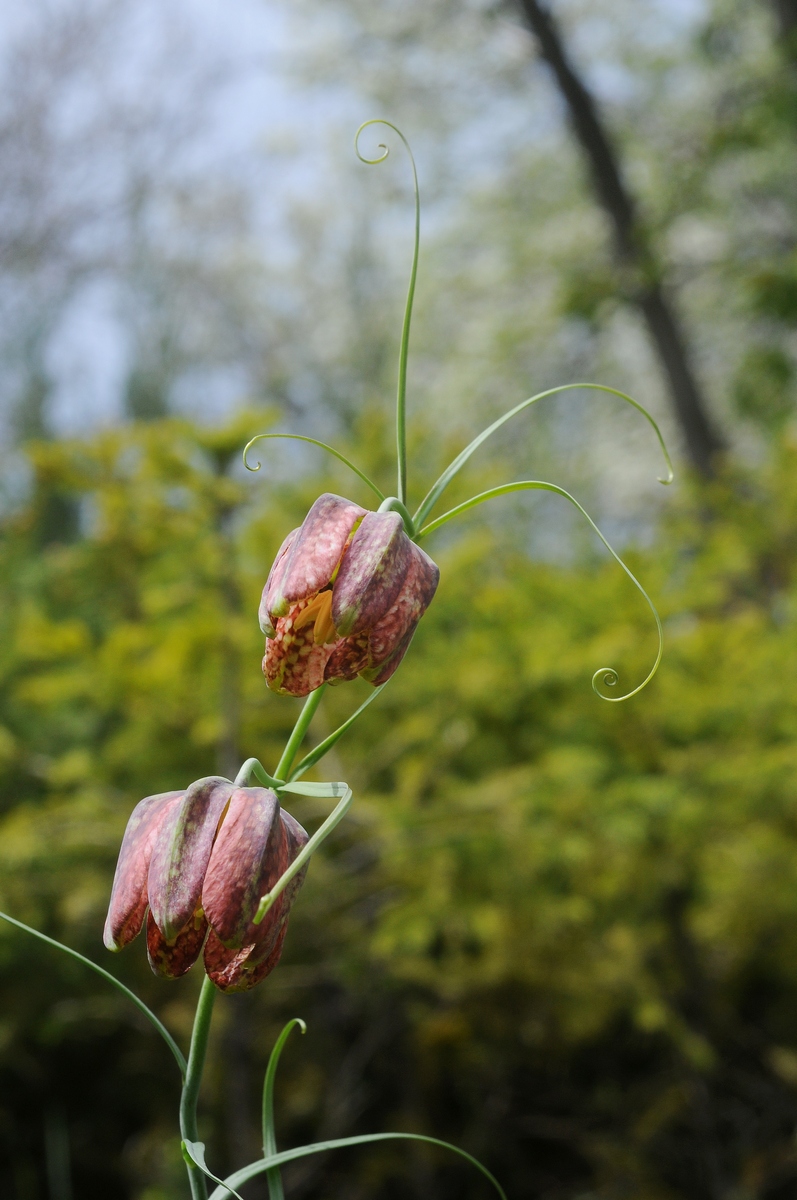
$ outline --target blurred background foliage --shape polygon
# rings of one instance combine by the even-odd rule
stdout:
[[[617,666],[622,688],[643,678],[656,651],[649,613],[624,576],[552,497],[506,498],[429,540],[443,580],[400,674],[324,764],[322,777],[347,779],[358,801],[308,873],[279,969],[261,989],[220,1003],[202,1117],[213,1168],[225,1171],[257,1155],[257,1098],[267,1054],[284,1020],[300,1014],[310,1028],[285,1051],[278,1096],[280,1144],[393,1128],[433,1133],[478,1154],[514,1196],[557,1200],[787,1200],[797,1192],[797,421],[795,417],[797,282],[797,6],[789,0],[558,0],[550,11],[535,3],[239,0],[239,11],[128,0],[61,0],[4,20],[0,80],[0,418],[4,472],[0,534],[0,893],[3,908],[115,969],[185,1040],[199,980],[155,981],[138,943],[112,961],[99,940],[119,840],[131,808],[143,795],[235,769],[251,753],[273,768],[298,706],[264,689],[255,608],[274,551],[322,488],[368,503],[360,484],[294,445],[262,448],[260,475],[243,472],[239,450],[254,432],[287,428],[329,437],[390,490],[391,398],[410,214],[404,163],[362,168],[349,151],[355,125],[379,110],[403,127],[418,153],[426,224],[410,372],[414,498],[482,423],[539,388],[586,377],[628,390],[652,407],[678,454],[676,485],[664,493],[651,432],[615,399],[577,394],[543,404],[506,430],[451,490],[451,502],[513,475],[554,479],[587,504],[655,598],[665,623],[666,659],[649,689],[622,707],[599,702],[588,685],[597,667]],[[167,1053],[129,1007],[76,965],[7,928],[0,929],[0,1170],[10,1200],[179,1200],[185,1185],[174,1129],[178,1087]],[[480,1198],[484,1182],[442,1154],[387,1146],[294,1165],[285,1177],[291,1199]],[[360,683],[329,692],[312,734],[322,738],[369,693]],[[621,190],[612,192],[589,139],[572,133],[590,106]],[[312,829],[323,809],[296,797],[295,815]],[[702,455],[684,395],[710,434]],[[568,89],[557,46],[581,90]]]

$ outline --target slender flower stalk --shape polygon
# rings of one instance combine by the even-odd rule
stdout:
[[[180,1103],[180,1130],[183,1141],[198,1142],[197,1106],[208,1044],[212,1016],[216,994],[216,989],[209,978],[205,977],[201,989],[194,1020],[186,1073]],[[207,1189],[205,1176],[194,1162],[187,1160],[187,1168],[192,1200],[207,1200]]]
[[[299,749],[323,697],[325,686],[324,684],[307,698],[277,766],[276,775],[278,779],[286,779],[289,775]]]

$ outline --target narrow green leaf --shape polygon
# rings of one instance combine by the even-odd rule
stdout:
[[[561,496],[574,505],[585,518],[612,556],[643,596],[651,610],[655,621],[658,635],[658,650],[653,666],[645,679],[633,690],[619,697],[604,696],[598,689],[598,681],[613,688],[618,680],[617,672],[612,668],[600,668],[592,675],[592,688],[601,699],[615,703],[624,701],[641,691],[655,675],[663,655],[663,631],[659,614],[645,589],[614,550],[587,512],[571,494],[557,485],[541,481],[517,481],[490,489],[466,501],[425,526],[416,537],[418,541],[444,524],[474,507],[495,497],[525,490],[545,490]]]
[[[274,1116],[274,1085],[280,1057],[285,1044],[294,1027],[299,1026],[303,1035],[306,1031],[306,1024],[301,1018],[294,1018],[285,1025],[271,1053],[264,1080],[262,1107],[262,1126],[263,1152],[265,1159],[277,1153]],[[266,1171],[270,1200],[283,1200],[284,1195],[279,1167],[274,1167]]]
[[[315,1143],[270,1156],[242,1168],[227,1178],[223,1187],[238,1187],[257,1175],[276,1167],[301,1158],[335,1149],[367,1144],[390,1140],[412,1140],[442,1147],[460,1156],[472,1164],[491,1184],[502,1200],[507,1200],[506,1193],[490,1171],[473,1156],[460,1148],[436,1138],[412,1133],[377,1133]],[[224,1192],[217,1188],[211,1195],[210,1200],[224,1200]]]
[[[310,797],[329,798],[339,798],[344,796],[348,790],[348,785],[341,782],[326,782],[292,781],[288,783],[280,784],[278,790],[282,792],[287,792]]]
[[[257,441],[262,440],[282,439],[303,441],[314,445],[326,451],[338,459],[360,478],[381,501],[385,499],[384,495],[369,477],[340,452],[327,444],[308,436],[279,433],[257,435],[248,442],[243,452],[243,459],[245,467],[250,471],[255,472],[261,469],[262,464],[258,461],[254,467],[249,465],[247,458],[249,450]]]
[[[243,1200],[239,1193],[229,1184],[215,1176],[208,1168],[205,1161],[205,1145],[201,1142],[184,1139],[181,1144],[185,1156],[210,1179],[224,1189],[224,1193],[231,1194],[239,1200]]]
[[[387,685],[386,683],[375,688],[368,697],[350,717],[308,753],[291,773],[291,782],[297,780],[323,757],[349,729],[364,711],[376,698]]]
[[[284,781],[273,777],[268,774],[258,759],[250,758],[244,762],[236,776],[235,781],[236,786],[247,786],[253,776],[265,787],[276,789],[284,785]]]
[[[574,383],[548,389],[525,400],[510,410],[484,430],[458,455],[435,482],[414,516],[415,528],[420,528],[447,486],[472,455],[488,438],[508,421],[530,406],[547,397],[570,390],[586,389],[604,392],[620,398],[641,413],[655,430],[668,470],[667,478],[659,478],[659,482],[666,485],[672,482],[673,470],[669,453],[657,423],[644,407],[628,395],[616,389],[603,385],[588,383]]]
[[[396,417],[398,473],[398,497],[401,502],[406,502],[407,496],[406,413],[406,384],[409,341],[419,255],[420,221],[420,203],[418,179],[414,157],[408,141],[400,129],[389,121],[382,119],[372,119],[362,123],[355,136],[355,150],[360,160],[368,165],[376,165],[386,160],[390,149],[382,142],[378,147],[385,152],[373,160],[366,157],[359,151],[359,139],[363,129],[376,124],[386,126],[399,136],[407,152],[412,170],[414,191],[415,219],[413,254],[401,336],[398,375]]]
[[[351,789],[345,783],[327,784],[293,783],[284,786],[279,790],[300,794],[325,797],[342,795],[342,799],[330,815],[306,844],[291,865],[283,874],[272,889],[262,897],[254,918],[254,924],[259,924],[275,901],[287,885],[301,870],[312,855],[345,815],[353,800]],[[336,790],[320,791],[316,789],[336,789]]]
[[[159,1019],[135,993],[110,973],[80,953],[31,927],[0,911],[0,918],[66,954],[88,967],[114,986],[130,1000],[146,1017],[166,1042],[176,1060],[183,1079],[186,1073],[186,1061],[176,1042]]]

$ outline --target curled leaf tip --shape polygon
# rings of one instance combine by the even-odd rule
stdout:
[[[604,667],[595,672],[592,679],[593,689],[600,698],[608,702],[615,703],[628,699],[643,690],[657,672],[663,653],[663,629],[657,609],[646,590],[613,548],[581,504],[563,488],[549,482],[536,480],[523,480],[497,486],[467,500],[421,528],[416,535],[416,542],[448,522],[484,502],[503,495],[530,490],[543,490],[560,496],[572,504],[582,515],[608,551],[645,600],[654,618],[658,639],[658,650],[653,666],[643,682],[631,691],[619,697],[605,696],[598,688],[598,682],[610,687],[615,687],[618,681],[618,673],[612,668]],[[415,520],[419,524],[417,513]]]
[[[384,495],[371,479],[345,456],[333,447],[317,439],[305,435],[284,433],[266,433],[256,435],[248,442],[243,451],[243,461],[246,468],[253,472],[260,470],[262,465],[259,460],[255,466],[250,465],[248,461],[248,454],[254,443],[260,440],[288,440],[306,443],[317,447],[330,454],[347,467],[362,480],[381,501],[385,499]]]
[[[261,435],[257,435],[248,442],[243,451],[243,462],[246,469],[252,472],[256,472],[260,470],[262,465],[258,460],[255,466],[251,466],[248,461],[248,454],[251,448]]]
[[[364,129],[372,125],[377,124],[385,125],[394,130],[401,136],[401,132],[391,123],[383,119],[375,118],[363,122],[358,129],[355,135],[354,144],[357,157],[364,163],[368,165],[375,165],[384,161],[388,158],[390,152],[388,146],[384,143],[378,143],[377,148],[384,153],[374,158],[370,158],[363,155],[359,147],[359,139]]]
[[[607,667],[599,668],[592,677],[592,686],[595,693],[600,699],[612,703],[622,702],[634,696],[644,689],[657,672],[662,655],[661,631],[659,630],[660,639],[658,655],[652,668],[647,677],[635,688],[626,694],[619,696],[606,696],[599,689],[599,684],[612,688],[616,686],[619,680],[618,672],[614,669]]]
[[[618,672],[614,668],[604,667],[599,669],[593,674],[592,681],[592,687],[594,692],[600,699],[611,702],[627,699],[629,697],[617,697],[607,696],[602,693],[599,687],[600,684],[607,687],[615,688],[619,680]]]

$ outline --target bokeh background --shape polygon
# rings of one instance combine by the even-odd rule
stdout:
[[[369,502],[357,481],[295,444],[263,449],[260,474],[244,473],[239,450],[253,433],[279,429],[331,438],[391,491],[394,372],[412,232],[411,178],[400,147],[378,168],[357,162],[351,140],[361,120],[384,115],[404,129],[416,152],[423,196],[423,246],[410,369],[411,499],[417,502],[444,463],[489,419],[541,388],[584,378],[629,390],[660,419],[676,458],[677,483],[664,490],[650,428],[618,399],[573,392],[526,413],[473,460],[451,501],[511,477],[551,479],[577,494],[650,590],[665,620],[666,658],[652,686],[624,706],[601,703],[588,685],[593,670],[611,663],[629,687],[645,676],[656,650],[645,602],[556,497],[505,498],[434,539],[443,582],[399,675],[324,766],[324,777],[349,780],[358,802],[314,863],[293,916],[282,966],[259,990],[219,1003],[201,1119],[210,1160],[221,1174],[258,1155],[258,1093],[269,1048],[285,1019],[302,1015],[310,1028],[286,1049],[277,1090],[280,1145],[394,1128],[446,1137],[485,1160],[515,1200],[789,1200],[797,1190],[797,6],[789,0],[313,0],[38,0],[4,7],[0,21],[0,893],[2,908],[102,962],[140,992],[180,1037],[187,1037],[199,979],[154,981],[139,943],[112,960],[99,941],[119,839],[136,800],[258,756],[272,768],[298,707],[265,691],[255,609],[272,554],[322,488]],[[0,1192],[12,1200],[180,1200],[186,1187],[175,1134],[178,1085],[168,1053],[127,1004],[78,966],[5,925],[0,931]],[[480,1200],[485,1181],[445,1154],[402,1143],[307,1160],[284,1173],[291,1200]],[[331,692],[315,727],[321,737],[368,695],[360,682]],[[293,811],[312,829],[322,809],[298,798]]]

